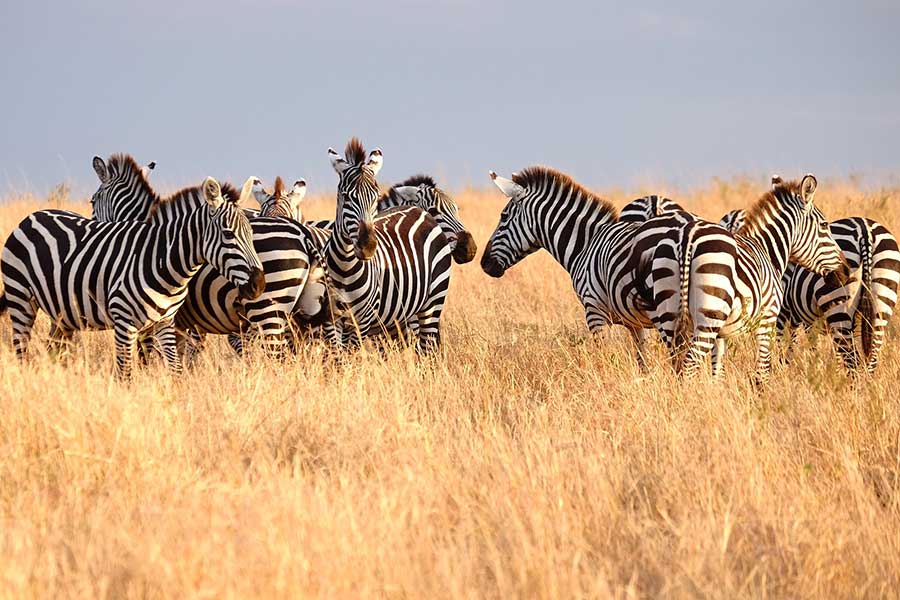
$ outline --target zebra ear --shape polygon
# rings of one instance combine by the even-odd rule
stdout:
[[[151,161],[141,169],[142,175],[146,178],[148,178],[150,174],[155,168],[156,164],[155,161]]]
[[[334,169],[338,174],[342,174],[349,166],[349,163],[342,157],[332,148],[328,148],[328,153],[331,163]]]
[[[292,188],[289,196],[292,207],[297,207],[305,197],[307,190],[307,185],[304,179],[300,179],[295,182]]]
[[[102,158],[98,156],[95,156],[92,161],[93,167],[101,183],[106,183],[109,179],[109,175],[107,167]]]
[[[780,176],[776,174],[772,174],[771,179],[771,186],[774,188],[782,184],[783,184],[783,180]]]
[[[418,198],[418,187],[410,186],[397,186],[393,188],[396,195],[406,204],[413,204],[417,202]]]
[[[498,175],[493,171],[489,171],[489,175],[494,183],[504,195],[511,199],[515,199],[524,194],[525,190],[523,187],[511,180]]]
[[[220,184],[213,177],[207,177],[202,186],[204,196],[208,204],[213,208],[219,208],[225,201],[223,197]]]
[[[370,152],[368,160],[366,166],[372,171],[373,175],[377,175],[381,169],[383,162],[383,154],[380,149],[376,148]]]
[[[817,181],[814,175],[808,174],[803,177],[800,186],[801,196],[805,204],[806,209],[808,210],[813,206],[814,196],[817,186]]]

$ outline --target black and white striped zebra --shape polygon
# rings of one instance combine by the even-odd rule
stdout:
[[[790,328],[788,342],[792,342],[794,328],[809,329],[819,319],[824,318],[833,340],[836,351],[850,372],[862,368],[871,373],[877,365],[887,326],[897,302],[898,286],[900,279],[900,257],[897,240],[887,228],[875,221],[861,217],[851,217],[831,222],[829,226],[830,232],[843,252],[852,276],[842,285],[792,263],[788,265],[783,278],[784,300],[778,319],[778,330],[783,331]],[[734,210],[726,214],[719,223],[733,230],[742,226],[745,214],[744,210]],[[776,187],[782,180],[777,176],[773,176],[772,183]]]
[[[743,226],[735,235],[718,225],[699,220],[688,222],[679,230],[673,230],[670,244],[659,244],[654,257],[664,253],[670,260],[664,271],[667,276],[673,267],[680,273],[680,293],[672,294],[670,279],[662,277],[662,285],[657,285],[655,275],[644,265],[637,278],[652,289],[651,312],[655,325],[673,353],[677,369],[687,375],[694,374],[707,354],[713,352],[713,375],[719,377],[722,372],[726,341],[731,336],[747,331],[754,331],[757,341],[757,378],[764,381],[769,375],[771,343],[782,302],[781,279],[790,259],[823,274],[835,272],[846,278],[847,265],[821,213],[813,203],[817,183],[815,177],[808,175],[800,182],[778,183],[747,212]]]
[[[13,343],[18,355],[25,354],[38,308],[49,314],[53,322],[53,336],[56,341],[67,339],[77,329],[115,329],[117,373],[129,376],[139,334],[154,329],[168,364],[174,370],[180,370],[172,321],[187,294],[188,282],[206,262],[214,265],[247,298],[259,297],[264,281],[259,259],[253,248],[250,224],[235,203],[223,199],[219,183],[208,177],[200,187],[187,188],[166,199],[156,198],[146,222],[101,223],[67,211],[45,210],[32,213],[11,233],[4,246],[0,266],[4,287],[2,303],[7,305],[13,325]]]
[[[451,247],[439,224],[429,213],[417,207],[393,208],[375,217],[379,195],[376,177],[384,159],[380,150],[373,150],[367,158],[359,139],[352,138],[346,147],[344,157],[329,149],[332,165],[339,176],[336,216],[332,234],[323,250],[336,312],[328,327],[333,331],[331,339],[340,346],[355,346],[366,336],[415,334],[418,349],[430,351],[440,344],[440,319],[450,280]]]
[[[651,225],[635,222],[621,222],[613,205],[597,196],[563,173],[546,167],[529,167],[507,179],[491,172],[491,179],[509,200],[501,214],[499,224],[491,236],[481,260],[482,269],[491,277],[499,277],[529,254],[541,249],[546,249],[571,276],[574,289],[584,308],[588,327],[592,333],[598,333],[607,325],[618,324],[626,326],[636,346],[639,366],[645,367],[644,347],[651,322],[635,292],[633,276],[640,258],[652,252],[661,237],[684,222],[686,216],[677,211],[653,219]],[[650,203],[644,203],[645,214],[649,215]]]
[[[254,246],[263,264],[266,279],[264,292],[256,300],[244,300],[239,297],[238,290],[211,265],[204,266],[190,281],[187,298],[176,315],[175,324],[183,339],[192,340],[192,346],[200,343],[206,334],[240,334],[247,331],[260,335],[274,353],[280,353],[287,342],[286,335],[290,327],[290,316],[297,304],[309,273],[309,248],[313,243],[308,227],[286,219],[261,217],[257,215],[250,217]],[[112,192],[101,193],[104,183],[95,195],[94,214],[99,218],[105,215],[141,215],[139,219],[145,218],[151,208],[155,194],[146,181],[132,176],[129,181],[137,182],[134,188],[120,186]],[[258,177],[249,177],[239,193],[242,200],[251,196],[264,204],[270,198]],[[121,163],[118,170],[139,169],[130,157],[114,157],[110,158],[110,164]],[[237,195],[230,186],[222,185],[227,197],[237,200]],[[232,336],[228,340],[237,351],[241,350],[240,338]]]

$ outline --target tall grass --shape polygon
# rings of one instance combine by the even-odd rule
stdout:
[[[218,339],[189,374],[173,379],[157,363],[139,372],[130,384],[112,380],[113,347],[110,332],[81,334],[70,357],[57,361],[43,349],[48,320],[42,318],[31,359],[19,364],[11,351],[9,319],[0,322],[0,595],[55,597],[632,597],[896,597],[900,588],[900,357],[892,330],[877,377],[851,386],[822,333],[802,339],[792,365],[775,367],[771,384],[759,391],[750,384],[754,352],[750,339],[732,345],[725,383],[674,379],[660,347],[655,349],[649,376],[637,371],[628,339],[620,330],[592,340],[566,274],[545,254],[540,253],[493,281],[476,264],[455,265],[440,357],[422,361],[412,351],[360,352],[339,363],[325,359],[313,343],[282,364],[256,353],[241,361]],[[900,189],[864,190],[851,182],[824,181],[816,198],[830,219],[859,214],[874,217],[900,233]],[[716,218],[728,208],[746,206],[767,186],[761,179],[720,182],[676,197],[688,208]],[[482,247],[498,218],[503,199],[492,190],[460,191],[461,215]],[[0,233],[5,237],[23,215],[47,204],[43,198],[14,198],[0,206]],[[328,217],[334,204],[323,198],[313,199],[310,217]],[[86,211],[86,205],[56,198],[57,205]]]

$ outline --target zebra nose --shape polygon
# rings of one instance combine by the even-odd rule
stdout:
[[[457,235],[456,244],[452,254],[455,261],[459,264],[464,264],[472,261],[477,253],[477,246],[472,235],[468,231],[464,231]]]
[[[252,268],[250,272],[250,277],[248,283],[239,286],[238,290],[239,296],[244,299],[249,300],[253,300],[259,297],[265,289],[265,278],[263,270],[258,268]]]

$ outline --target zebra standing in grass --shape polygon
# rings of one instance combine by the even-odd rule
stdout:
[[[432,350],[440,344],[440,318],[449,284],[451,257],[450,244],[435,219],[417,206],[391,209],[376,217],[378,190],[376,176],[382,165],[383,158],[380,150],[373,150],[367,158],[359,139],[353,138],[346,146],[344,158],[329,148],[332,165],[339,176],[336,216],[332,234],[324,249],[324,257],[331,284],[336,313],[327,327],[333,331],[332,341],[341,346],[355,346],[366,336],[416,334],[418,349],[425,351]]]
[[[645,369],[644,350],[648,329],[652,325],[635,292],[633,276],[639,258],[650,252],[667,232],[678,227],[688,218],[682,212],[672,212],[656,218],[651,225],[620,221],[615,208],[561,172],[545,167],[529,167],[507,179],[490,172],[493,182],[509,200],[501,214],[499,224],[491,236],[481,261],[482,269],[491,277],[499,277],[526,256],[540,249],[546,249],[571,276],[574,289],[584,308],[588,327],[592,333],[599,333],[606,325],[617,324],[625,326],[636,345],[638,364]],[[642,208],[632,207],[631,216],[640,211],[656,214],[656,208],[641,199]]]
[[[177,331],[193,343],[189,348],[199,343],[206,334],[237,334],[248,329],[261,335],[274,352],[280,352],[286,342],[285,335],[290,326],[290,316],[304,288],[309,272],[309,248],[313,242],[307,226],[284,219],[254,216],[250,218],[254,247],[263,264],[265,275],[265,290],[256,300],[241,299],[237,288],[211,265],[206,265],[191,279],[186,300],[177,313],[175,323]],[[111,215],[132,215],[144,220],[152,208],[156,195],[145,180],[134,175],[141,170],[130,157],[113,156],[108,163],[116,172],[131,171],[131,176],[125,178],[132,186],[112,186],[109,179],[97,171],[101,181],[93,206],[94,217],[100,220]],[[250,177],[242,188],[241,198],[253,197],[264,202],[269,198],[258,178]],[[226,198],[237,200],[237,195],[230,186],[222,185]],[[242,348],[236,337],[229,339],[237,351]]]
[[[129,377],[139,334],[154,329],[170,368],[180,370],[172,319],[186,297],[188,283],[204,263],[210,262],[232,282],[244,297],[253,298],[260,295],[264,281],[259,259],[254,250],[249,222],[235,203],[224,200],[219,183],[208,177],[200,187],[187,188],[164,200],[157,198],[145,222],[101,223],[67,211],[45,210],[30,214],[10,235],[3,249],[0,265],[5,293],[0,298],[0,308],[8,307],[13,325],[13,343],[18,355],[25,354],[38,308],[46,312],[54,322],[54,339],[66,340],[76,329],[115,329],[117,373]]]
[[[672,238],[676,240],[673,261],[680,274],[680,291],[672,295],[669,280],[663,277],[663,285],[657,286],[655,276],[646,264],[639,267],[638,278],[658,330],[673,353],[677,369],[687,375],[694,374],[707,353],[713,351],[713,375],[721,376],[727,338],[745,331],[754,331],[757,339],[757,379],[766,380],[769,374],[771,343],[782,302],[781,279],[790,259],[823,275],[837,271],[841,277],[847,276],[847,264],[821,213],[813,203],[817,183],[815,177],[808,175],[799,182],[779,182],[748,211],[741,229],[735,235],[720,226],[697,220],[688,223],[679,231],[674,231]],[[657,253],[671,254],[672,244],[659,244]]]
[[[792,263],[788,265],[783,278],[784,300],[778,319],[778,330],[791,329],[788,341],[792,341],[794,327],[807,329],[824,316],[837,352],[850,372],[862,367],[870,373],[876,368],[887,326],[896,304],[900,277],[900,255],[896,238],[881,223],[861,217],[851,217],[832,222],[829,226],[830,232],[841,249],[853,276],[843,285]],[[720,223],[733,230],[741,226],[745,217],[744,210],[734,210],[725,215]],[[773,188],[783,182],[777,175],[772,178]]]

